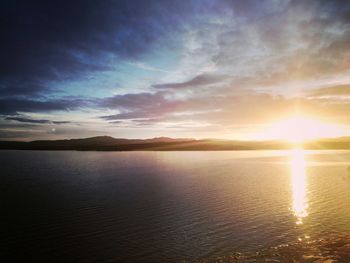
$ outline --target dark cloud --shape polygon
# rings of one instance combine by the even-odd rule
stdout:
[[[185,23],[189,26],[191,18],[198,19],[196,15],[207,12],[212,13],[223,13],[231,9],[234,15],[254,24],[264,46],[273,48],[275,52],[287,47],[293,37],[286,28],[293,22],[293,13],[289,10],[306,10],[311,9],[323,15],[314,14],[312,18],[305,18],[300,25],[305,32],[305,38],[309,37],[315,43],[325,36],[326,28],[340,22],[344,24],[349,22],[349,4],[344,1],[314,1],[310,4],[303,1],[282,1],[278,3],[274,1],[207,1],[203,3],[176,1],[136,1],[114,1],[110,0],[94,1],[69,1],[65,0],[53,3],[45,1],[8,1],[0,3],[2,40],[0,44],[0,96],[29,95],[52,91],[52,87],[47,83],[53,80],[61,80],[82,77],[88,72],[109,69],[110,56],[114,56],[116,60],[126,58],[137,58],[156,45],[165,45],[161,40],[163,36],[175,35],[177,30]],[[229,31],[219,37],[220,52],[214,60],[219,63],[235,65],[241,62],[235,57],[237,52],[244,54],[244,50],[250,51],[249,46],[254,45],[254,39],[248,39],[244,27],[238,27],[242,29]],[[323,59],[318,62],[307,62],[305,68],[313,63],[316,72],[321,69],[329,70],[337,63],[326,57],[342,57],[348,49],[348,38],[343,38],[337,43],[328,44],[329,53],[322,51]],[[155,85],[156,88],[171,89],[209,84],[217,81],[215,76],[200,75],[186,82]],[[320,57],[318,51],[312,60]],[[292,65],[286,71],[295,70]]]
[[[263,117],[270,116],[274,113],[276,109],[270,110],[269,104],[277,105],[276,101],[280,106],[279,112],[283,108],[285,99],[279,98],[275,98],[271,95],[252,92],[245,94],[227,94],[224,96],[220,94],[215,95],[211,94],[200,97],[191,97],[184,99],[167,98],[170,94],[163,92],[156,93],[145,93],[122,95],[115,96],[101,102],[99,107],[107,107],[121,112],[112,115],[102,116],[101,118],[112,123],[116,121],[132,121],[133,124],[144,125],[154,124],[166,121],[194,121],[192,122],[203,121],[217,123],[232,123],[232,118],[240,122],[248,122],[253,119],[256,120]],[[283,112],[288,109],[286,107]]]
[[[10,120],[26,123],[30,123],[43,124],[50,123],[50,121],[48,120],[40,119],[42,120],[38,119],[31,119],[20,117],[6,117],[5,120]]]
[[[54,121],[43,119],[31,119],[23,117],[6,117],[5,120],[11,120],[24,123],[44,124],[58,124],[56,125],[63,124],[67,124],[72,122],[68,121]]]
[[[59,124],[57,125],[64,124],[68,124],[73,122],[69,121],[50,121],[54,124]]]
[[[153,105],[157,105],[161,104],[165,102],[164,93],[160,92],[156,93],[142,93],[132,94],[118,95],[100,100],[99,105],[99,106],[104,107],[115,109],[116,108],[123,110],[123,109],[128,110],[140,108],[147,108],[152,106]]]
[[[87,105],[88,100],[76,99],[68,99],[48,100],[42,101],[38,100],[15,98],[4,98],[0,100],[0,114],[7,115],[14,115],[20,112],[44,112],[61,111],[65,111],[74,110]]]
[[[166,97],[166,93],[162,92],[156,93],[142,93],[134,94],[118,95],[109,98],[103,99],[98,103],[99,107],[112,109],[121,111],[120,113],[101,117],[103,119],[111,121],[112,120],[123,120],[127,119],[148,118],[155,118],[170,112],[176,112],[179,102],[174,100],[168,100]]]
[[[110,0],[94,1],[87,1],[83,0],[73,1],[64,0],[56,2],[38,0],[34,1],[13,1],[5,0],[0,3],[0,15],[1,19],[0,28],[1,33],[0,52],[0,96],[17,95],[30,95],[51,90],[48,81],[76,78],[87,72],[108,69],[110,56],[115,56],[116,60],[126,58],[136,58],[161,40],[162,36],[174,31],[179,24],[179,19],[190,9],[188,4],[175,1],[114,1]]]
[[[269,12],[271,12],[272,6],[274,5],[273,1],[267,0],[251,0],[239,1],[226,0],[222,1],[225,2],[227,6],[231,8],[233,11],[235,15],[241,16],[245,18],[246,19],[256,19],[256,17],[260,17]],[[278,4],[283,7],[283,1],[282,1]]]

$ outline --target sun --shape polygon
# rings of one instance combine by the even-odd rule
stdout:
[[[299,144],[311,140],[322,138],[326,138],[342,136],[343,134],[340,128],[335,124],[324,123],[319,120],[315,118],[302,115],[297,115],[269,124],[265,130],[261,135],[261,139],[275,139],[284,140],[294,144]]]

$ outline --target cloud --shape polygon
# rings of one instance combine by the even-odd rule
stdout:
[[[166,92],[159,92],[155,93],[142,93],[136,94],[118,95],[101,101],[99,106],[120,112],[116,114],[103,116],[101,118],[108,121],[131,121],[154,124],[169,121],[194,121],[198,120],[212,122],[218,122],[224,118],[229,119],[232,123],[232,116],[240,115],[244,118],[236,118],[237,121],[244,121],[243,119],[249,120],[253,117],[251,115],[259,116],[265,111],[261,109],[274,100],[272,96],[264,94],[250,93],[244,95],[240,94],[208,94],[205,96],[192,96],[185,99],[177,99],[173,97]],[[242,116],[241,112],[247,113]]]
[[[149,71],[165,73],[171,73],[170,71],[166,70],[164,70],[160,68],[153,67],[144,63],[140,62],[127,62],[125,63],[141,69]]]
[[[29,123],[44,124],[50,123],[50,121],[48,120],[41,120],[31,119],[19,117],[6,117],[5,120],[11,120],[25,123]]]
[[[69,121],[54,121],[43,119],[32,119],[21,117],[6,117],[5,120],[11,120],[24,123],[44,124],[67,124],[72,123]]]
[[[116,124],[126,127],[148,126],[151,127],[167,126],[175,127],[184,123],[194,126],[205,123],[208,126],[216,127],[217,130],[224,129],[224,130],[231,129],[234,134],[236,128],[246,126],[262,125],[285,118],[294,114],[297,108],[306,115],[315,116],[319,116],[327,121],[348,123],[350,121],[347,114],[350,110],[350,103],[340,100],[335,101],[319,99],[309,99],[312,97],[296,97],[290,98],[283,96],[278,96],[266,93],[257,92],[253,91],[242,93],[207,94],[206,96],[192,96],[185,99],[168,98],[170,94],[162,92],[156,93],[146,93],[123,95],[112,97],[105,102],[100,104],[101,108],[106,107],[111,110],[115,110],[119,113],[109,115],[101,116],[101,119],[105,120],[112,124]]]
[[[225,76],[215,75],[205,74],[201,74],[187,81],[179,83],[169,83],[153,85],[154,88],[159,89],[178,89],[193,88],[222,82],[225,78]]]
[[[0,98],[0,114],[7,115],[14,115],[20,112],[30,112],[28,113],[37,112],[43,112],[64,111],[68,111],[77,109],[87,105],[89,101],[80,99],[69,99],[47,100],[42,101],[22,98]]]
[[[166,98],[166,93],[162,92],[155,93],[141,93],[135,94],[117,95],[109,98],[103,99],[98,103],[99,107],[106,108],[119,111],[119,113],[111,115],[103,116],[101,118],[109,121],[114,120],[136,119],[143,118],[156,118],[161,116],[170,112],[174,112],[179,105],[179,101],[171,101]]]
[[[171,1],[107,1],[89,2],[80,0],[72,2],[63,0],[56,4],[39,1],[30,4],[25,1],[5,2],[1,5],[3,24],[3,40],[0,44],[0,53],[2,62],[0,66],[0,96],[46,95],[56,91],[51,82],[83,79],[92,72],[110,70],[121,61],[136,61],[143,56],[165,46],[170,46],[172,50],[181,51],[183,66],[188,74],[187,81],[158,82],[154,84],[154,88],[165,89],[189,88],[220,82],[220,77],[199,72],[205,63],[213,63],[219,76],[228,75],[233,79],[239,77],[264,78],[277,75],[284,80],[315,77],[324,74],[332,74],[349,69],[349,14],[349,5],[340,1],[243,1],[209,1],[192,3]],[[161,68],[148,66],[146,62],[139,62],[134,65],[151,71],[169,73]]]
[[[216,25],[215,29],[209,26],[205,27],[210,31],[207,35],[212,34],[210,45],[203,45],[202,55],[209,53],[208,48],[213,53],[210,59],[215,63],[216,67],[234,79],[238,77],[249,77],[257,80],[270,78],[270,83],[263,84],[263,87],[270,87],[273,82],[289,82],[295,80],[307,80],[311,78],[317,78],[339,74],[347,74],[350,68],[349,58],[350,50],[348,43],[350,38],[350,26],[349,21],[337,17],[344,17],[349,11],[349,6],[341,8],[336,4],[323,4],[317,1],[290,1],[280,5],[278,9],[269,11],[267,6],[273,6],[272,1],[262,1],[263,9],[265,13],[261,14],[257,11],[251,16],[254,6],[244,3],[243,13],[247,14],[241,19],[222,19],[222,24]],[[207,42],[204,36],[199,33],[204,30],[199,28],[196,37],[198,47]],[[233,8],[237,5],[234,1]]]
[[[343,99],[350,93],[349,89],[350,55],[350,5],[344,1],[252,0],[244,1],[121,1],[64,1],[56,3],[18,1],[1,3],[3,41],[0,44],[0,111],[8,125],[18,122],[25,124],[61,124],[60,129],[51,136],[69,134],[69,121],[75,122],[80,110],[89,109],[91,119],[98,119],[98,125],[117,126],[121,128],[134,128],[141,135],[149,129],[182,127],[190,132],[192,127],[220,132],[228,130],[234,134],[237,127],[261,124],[289,114],[298,105],[307,112],[348,124],[349,101]],[[57,111],[65,112],[64,121],[52,121]],[[26,113],[40,113],[45,115],[36,119],[25,119]],[[77,89],[82,96],[68,99],[67,95],[74,94]],[[89,126],[87,133],[98,132]]]
[[[309,94],[313,96],[329,96],[348,95],[349,97],[350,93],[350,84],[346,84],[348,85],[341,85],[329,87],[325,87],[317,89],[310,91],[310,93]]]
[[[31,95],[52,91],[49,81],[59,81],[79,78],[90,72],[103,71],[112,67],[111,60],[136,59],[159,43],[164,36],[176,30],[182,17],[192,8],[186,3],[176,3],[172,1],[155,1],[151,3],[143,1],[110,1],[106,0],[98,1],[70,1],[64,0],[56,3],[49,3],[45,1],[36,1],[30,3],[26,1],[4,1],[0,4],[2,40],[0,44],[0,56],[2,62],[0,66],[0,96]]]

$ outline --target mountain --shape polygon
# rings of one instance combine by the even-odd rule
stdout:
[[[51,140],[40,140],[28,142],[10,141],[0,141],[0,149],[10,149],[33,150],[102,150],[106,151],[139,150],[176,144],[192,142],[195,139],[176,139],[165,137],[160,137],[148,139],[133,139],[115,138],[108,136],[98,136],[94,137],[79,139]]]
[[[133,139],[115,138],[107,136],[98,136],[89,138],[77,139],[55,140],[40,140],[28,142],[10,141],[0,141],[0,149],[35,150],[68,150],[91,151],[179,151],[183,151],[230,150],[265,150],[289,149],[294,146],[289,143],[281,141],[243,141],[206,139],[202,140],[190,139],[187,138],[177,139],[165,137],[160,137],[148,139]],[[350,137],[340,137],[342,138],[321,139],[304,143],[303,146],[306,149],[350,149]]]

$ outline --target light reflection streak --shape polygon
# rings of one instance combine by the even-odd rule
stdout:
[[[306,194],[307,194],[306,169],[305,151],[301,148],[298,148],[291,150],[290,159],[291,178],[292,194],[293,203],[292,204],[292,209],[294,214],[297,219],[296,225],[303,224],[303,218],[308,217],[308,202]]]

